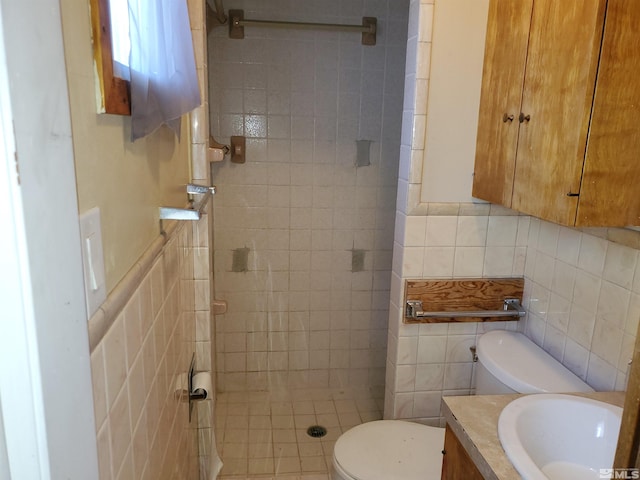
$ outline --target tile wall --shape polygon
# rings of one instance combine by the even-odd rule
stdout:
[[[385,413],[386,418],[416,418],[429,423],[439,424],[440,404],[442,395],[468,395],[472,392],[473,360],[469,347],[476,344],[477,335],[491,328],[517,329],[516,322],[402,325],[404,289],[404,280],[411,278],[522,277],[524,273],[530,218],[526,216],[506,215],[504,209],[493,208],[493,216],[489,205],[476,205],[449,206],[463,211],[449,211],[447,215],[410,216],[398,213],[391,295]]]
[[[244,40],[228,40],[226,28],[216,29],[209,36],[211,131],[218,141],[227,142],[232,134],[247,136],[247,164],[220,163],[213,166],[213,180],[219,188],[215,201],[215,271],[217,296],[228,301],[228,313],[216,317],[218,386],[225,391],[294,387],[383,386],[385,354],[403,89],[408,2],[379,0],[311,1],[302,10],[293,2],[257,2],[236,0],[225,7],[245,9],[245,18],[273,19],[339,23],[360,23],[362,16],[377,16],[379,28],[378,43],[373,47],[361,46],[359,34],[270,29],[246,27]],[[356,140],[370,140],[370,166],[356,167]],[[233,261],[246,254],[246,265]]]
[[[175,392],[179,374],[187,371],[192,353],[196,348],[196,333],[207,327],[200,311],[205,296],[198,293],[198,271],[201,267],[196,258],[202,245],[199,241],[203,225],[179,224],[149,271],[131,294],[126,304],[102,339],[92,351],[91,360],[100,474],[100,479],[134,479],[197,478],[199,474],[197,432],[188,422],[187,404],[176,399]],[[207,370],[207,359],[198,357],[197,370]]]
[[[215,390],[215,370],[213,366],[215,334],[210,306],[213,300],[214,284],[212,255],[213,233],[213,210],[211,203],[207,208],[207,215],[193,225],[194,233],[194,243],[193,247],[194,265],[195,327],[195,346],[196,362],[199,370],[211,372]],[[188,0],[188,5],[195,57],[202,104],[190,113],[191,167],[192,183],[211,186],[211,172],[207,155],[209,143],[209,104],[206,11],[206,0]],[[198,442],[200,466],[200,478],[210,478],[211,470],[217,468],[217,452],[212,450],[215,404],[215,397],[210,400],[196,404],[198,433]],[[216,457],[212,461],[211,454]]]
[[[638,250],[606,239],[609,233],[595,229],[582,231],[556,225],[489,204],[419,203],[424,149],[424,130],[429,127],[426,116],[429,70],[429,56],[434,0],[411,0],[403,125],[389,321],[385,418],[412,418],[429,424],[441,424],[440,405],[442,395],[472,393],[474,367],[468,347],[475,344],[478,335],[491,328],[519,329],[597,390],[625,389],[627,369],[640,316],[640,263]],[[525,276],[524,304],[529,314],[524,321],[477,324],[402,325],[402,303],[406,278],[451,277]],[[635,240],[620,234],[631,246]]]
[[[197,415],[196,422],[198,429],[198,442],[201,478],[209,478],[212,469],[217,469],[218,453],[212,448],[212,444],[215,440],[214,433],[215,393],[215,368],[213,363],[214,357],[213,347],[214,343],[213,317],[210,306],[211,305],[214,280],[212,270],[211,252],[213,213],[211,202],[207,207],[205,216],[192,225],[193,237],[193,285],[195,324],[195,355],[197,370],[211,372],[213,390],[211,399],[196,404]],[[215,458],[210,458],[213,453]]]
[[[206,16],[205,12],[206,0],[188,0],[188,6],[198,80],[200,89],[202,104],[190,113],[190,136],[191,174],[193,182],[210,185],[210,176],[209,163],[207,157],[209,138],[209,103],[207,82],[208,80]]]
[[[528,316],[524,333],[597,390],[625,390],[629,363],[631,359],[640,317],[640,251],[591,234],[532,218],[529,234],[525,274],[527,281],[525,296],[528,303]]]

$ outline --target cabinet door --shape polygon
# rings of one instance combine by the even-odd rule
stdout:
[[[534,0],[521,112],[524,118],[520,124],[514,182],[512,208],[554,222],[572,226],[575,222],[580,186],[601,41],[606,0]]]
[[[512,192],[518,130],[518,116],[520,108],[533,0],[490,0],[487,28],[476,151],[475,168],[472,195],[477,198],[507,206],[511,205]]]
[[[589,138],[576,224],[582,226],[610,226],[640,225],[640,115],[640,1],[609,0],[608,4],[606,22]]]
[[[444,452],[442,474],[442,480],[482,480],[483,477],[467,452],[449,426],[450,425],[446,423],[445,432]]]

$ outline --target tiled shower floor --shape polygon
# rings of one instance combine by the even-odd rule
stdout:
[[[334,443],[341,433],[358,424],[382,418],[383,399],[368,390],[305,389],[286,392],[238,392],[218,394],[216,408],[216,437],[218,449],[224,464],[220,479],[297,478],[308,480],[323,480],[329,478]],[[306,430],[311,425],[321,425],[327,429],[327,435],[321,438],[314,438],[307,435]]]

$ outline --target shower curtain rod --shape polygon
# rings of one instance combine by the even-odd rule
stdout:
[[[284,21],[258,20],[244,19],[244,10],[229,10],[229,37],[235,39],[240,39],[244,38],[244,26],[257,26],[277,28],[312,29],[351,32],[362,32],[362,45],[376,45],[377,21],[376,17],[363,17],[363,21],[362,25],[333,24],[323,23],[296,22]]]

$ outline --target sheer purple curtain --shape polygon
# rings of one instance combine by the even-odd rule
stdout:
[[[131,47],[129,62],[131,90],[132,124],[132,140],[144,137],[154,131],[164,123],[180,136],[180,117],[200,105],[201,101],[186,0],[128,0],[129,8],[129,24]]]

